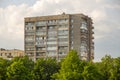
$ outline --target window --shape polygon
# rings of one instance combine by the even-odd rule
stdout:
[[[71,49],[73,49],[73,46],[71,46]]]
[[[68,34],[68,30],[59,30],[58,33],[58,35],[67,35]]]
[[[25,40],[28,41],[33,41],[34,40],[34,36],[26,36]]]
[[[45,25],[46,23],[46,21],[38,21],[37,23],[36,21],[36,26],[41,26],[42,24]]]
[[[47,39],[50,40],[56,40],[57,38],[57,36],[48,36]]]
[[[71,20],[72,24],[74,21],[72,18]]]
[[[53,47],[47,47],[47,50],[57,50],[57,47],[51,46]]]
[[[49,36],[50,35],[57,34],[57,31],[48,31]]]
[[[58,25],[59,29],[68,28],[68,25],[59,25],[59,27]]]
[[[71,30],[71,34],[73,34],[73,30]]]
[[[62,52],[59,52],[59,54],[62,54]]]
[[[68,38],[68,36],[66,35],[59,35],[58,38]]]
[[[48,29],[53,29],[55,27],[53,26],[48,26]]]
[[[59,42],[59,44],[68,44],[68,41],[64,42]]]
[[[36,50],[45,50],[45,48],[41,47],[37,47]]]
[[[58,53],[56,52],[47,52],[47,55],[50,56],[54,56]]]
[[[65,18],[65,22],[68,22],[70,20],[66,19]]]
[[[45,40],[47,38],[45,37],[36,37],[36,40]]]
[[[71,44],[73,44],[73,41],[71,41]]]
[[[81,32],[84,33],[88,33],[88,31],[84,29],[81,29]]]
[[[59,46],[58,49],[60,50],[64,50],[68,49],[68,46]]]
[[[69,20],[67,19],[61,19],[60,18],[59,23],[68,23]]]
[[[81,55],[82,56],[86,56],[87,54],[87,45],[86,41],[81,41],[80,49]]]
[[[73,25],[71,25],[71,28],[73,28]]]
[[[32,27],[32,31],[34,28],[35,27]]]
[[[47,44],[57,44],[57,42],[55,41],[53,42],[47,42]]]
[[[44,29],[45,31],[46,27],[47,26],[38,26],[37,25],[36,30],[43,30]]]
[[[28,47],[30,48],[26,48],[26,50],[34,50],[34,47]]]
[[[11,56],[11,53],[9,53],[9,56]]]
[[[57,54],[63,55],[66,53],[64,52],[60,52]]]
[[[2,52],[0,55],[1,56],[2,56]]]
[[[81,25],[80,29],[84,29],[87,30],[87,24],[84,20],[81,24]]]
[[[36,31],[36,35],[46,35],[46,33],[44,32],[39,32],[41,31],[37,32]]]
[[[34,30],[34,23],[32,22],[28,22],[30,23],[25,23],[25,30]]]

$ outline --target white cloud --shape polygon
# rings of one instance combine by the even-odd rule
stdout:
[[[96,9],[98,10],[93,10],[93,12],[91,14],[92,17],[95,22],[98,22],[103,20],[106,19],[107,16],[105,11],[103,10]]]
[[[23,49],[23,45],[24,45],[23,41],[24,35],[24,17],[36,16],[49,15],[60,14],[63,12],[65,12],[69,14],[74,13],[82,13],[91,17],[92,17],[95,28],[95,37],[96,41],[99,40],[99,41],[107,37],[111,31],[118,29],[120,29],[118,21],[119,23],[120,19],[118,16],[119,16],[118,14],[114,15],[116,13],[116,9],[117,10],[119,14],[120,10],[119,5],[115,5],[113,6],[111,2],[102,0],[73,0],[75,1],[71,0],[36,0],[36,3],[30,6],[27,4],[14,5],[10,5],[4,8],[0,8],[0,38],[1,36],[0,45],[1,43],[0,47],[6,47],[10,48],[14,47],[18,48]],[[110,34],[113,35],[115,34]],[[114,2],[113,4],[115,4]],[[111,17],[112,15],[112,19]]]

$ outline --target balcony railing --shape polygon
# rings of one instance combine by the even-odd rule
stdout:
[[[47,25],[57,25],[59,23],[55,22],[50,22],[52,23],[47,23]]]
[[[92,36],[92,39],[94,39],[94,36]]]
[[[30,33],[25,33],[25,35],[34,35],[36,33],[32,33],[28,32]]]
[[[92,28],[93,29],[94,29],[93,25]]]
[[[45,47],[45,44],[36,44],[36,47]]]
[[[93,30],[92,33],[93,34],[94,34]]]

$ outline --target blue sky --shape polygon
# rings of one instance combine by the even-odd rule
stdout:
[[[95,35],[94,33],[95,40],[94,38],[95,46],[95,61],[100,61],[101,57],[106,56],[104,55],[109,54],[113,57],[120,57],[120,0],[73,0],[75,1],[71,0],[0,0],[0,38],[1,36],[0,43],[0,48],[4,48],[11,49],[15,48],[20,49],[24,49],[24,17],[34,16],[51,15],[55,15],[60,14],[63,12],[65,12],[69,14],[76,13],[82,13],[86,15],[87,15],[93,19],[94,27],[96,28],[94,29]]]

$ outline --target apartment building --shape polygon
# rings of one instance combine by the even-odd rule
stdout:
[[[9,50],[1,48],[0,51],[0,57],[5,59],[10,60],[15,57],[23,57],[24,55],[24,51],[23,50],[13,49]]]
[[[37,17],[26,17],[24,23],[25,21],[24,34],[24,44],[25,54],[29,56],[34,61],[39,58],[46,58],[48,57],[55,58],[58,60],[65,57],[69,51],[69,50],[73,49],[77,51],[80,58],[80,59],[88,61],[93,59],[94,57],[94,45],[93,38],[94,40],[93,34],[94,34],[93,30],[94,28],[92,25],[92,19],[89,17],[83,14],[68,14],[62,13],[64,14],[58,15],[43,16]]]

